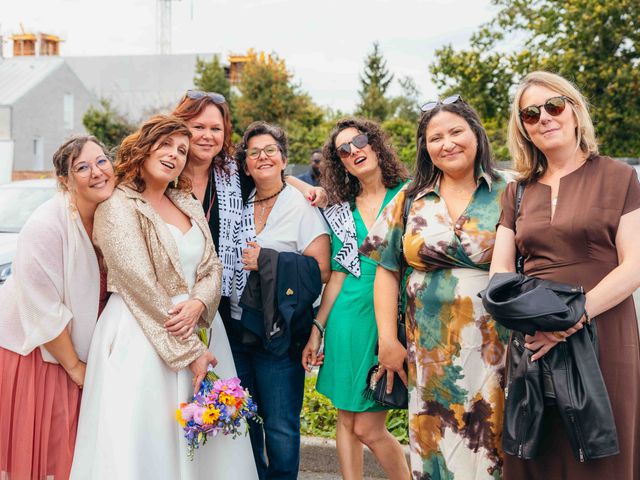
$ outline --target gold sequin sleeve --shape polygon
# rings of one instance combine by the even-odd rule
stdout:
[[[209,260],[212,264],[209,272],[197,280],[192,289],[190,297],[201,301],[205,306],[205,310],[197,324],[202,327],[209,327],[214,317],[219,305],[221,294],[222,270],[222,261],[215,255]]]
[[[117,188],[111,198],[100,205],[95,213],[93,237],[102,252],[108,271],[108,289],[121,295],[129,309],[138,322],[147,338],[166,364],[174,371],[184,368],[205,352],[206,348],[194,332],[185,342],[170,334],[164,327],[164,323],[168,318],[168,312],[173,306],[168,290],[175,290],[177,286],[163,284],[176,276],[164,275],[162,271],[157,271],[151,257],[145,234],[149,232],[149,219],[140,214],[135,207],[136,200],[129,198]]]

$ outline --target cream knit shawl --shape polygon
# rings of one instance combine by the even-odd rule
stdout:
[[[86,361],[91,340],[97,319],[100,287],[98,262],[91,242],[77,214],[70,212],[68,194],[58,193],[35,211],[20,232],[16,256],[13,262],[13,273],[0,289],[0,346],[25,356],[39,346],[45,361],[57,363],[42,345],[56,338],[65,328],[69,329],[77,354],[82,361]]]

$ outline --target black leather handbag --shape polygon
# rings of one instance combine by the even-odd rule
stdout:
[[[408,409],[408,389],[398,377],[394,381],[391,393],[387,393],[387,376],[386,372],[377,382],[374,377],[377,373],[379,368],[379,363],[370,368],[366,380],[366,385],[362,393],[365,398],[371,399],[384,406],[396,409]],[[400,285],[398,298],[397,321],[398,340],[406,348],[407,343],[406,338],[406,327],[402,302],[403,281],[407,266],[405,261],[401,241],[400,246],[400,257],[401,261],[400,270]],[[412,201],[412,198],[406,196],[403,211],[403,229],[405,229],[408,216]],[[407,365],[405,360],[404,367],[405,373],[407,373]],[[378,354],[376,345],[376,356]]]

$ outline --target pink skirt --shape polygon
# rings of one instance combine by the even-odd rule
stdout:
[[[31,480],[50,479],[61,480],[69,478],[75,443],[80,403],[80,390],[60,365],[44,362],[39,347],[26,357],[0,347],[0,480]]]

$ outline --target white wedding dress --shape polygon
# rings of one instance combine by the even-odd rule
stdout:
[[[90,348],[80,414],[71,478],[78,480],[98,479],[121,480],[183,480],[218,479],[251,480],[258,479],[249,437],[243,435],[235,439],[222,435],[212,438],[196,452],[193,462],[187,458],[186,440],[174,415],[179,403],[189,401],[193,391],[191,371],[187,368],[175,373],[167,367],[145,336],[120,295],[112,294],[98,322]],[[191,289],[195,280],[196,269],[203,255],[205,238],[196,225],[184,234],[175,226],[167,224],[177,244],[184,274]],[[235,377],[236,372],[226,333],[221,318],[217,313],[209,332],[211,343],[209,348],[218,361],[215,371],[222,378]],[[187,294],[172,298],[174,304],[187,299]]]

